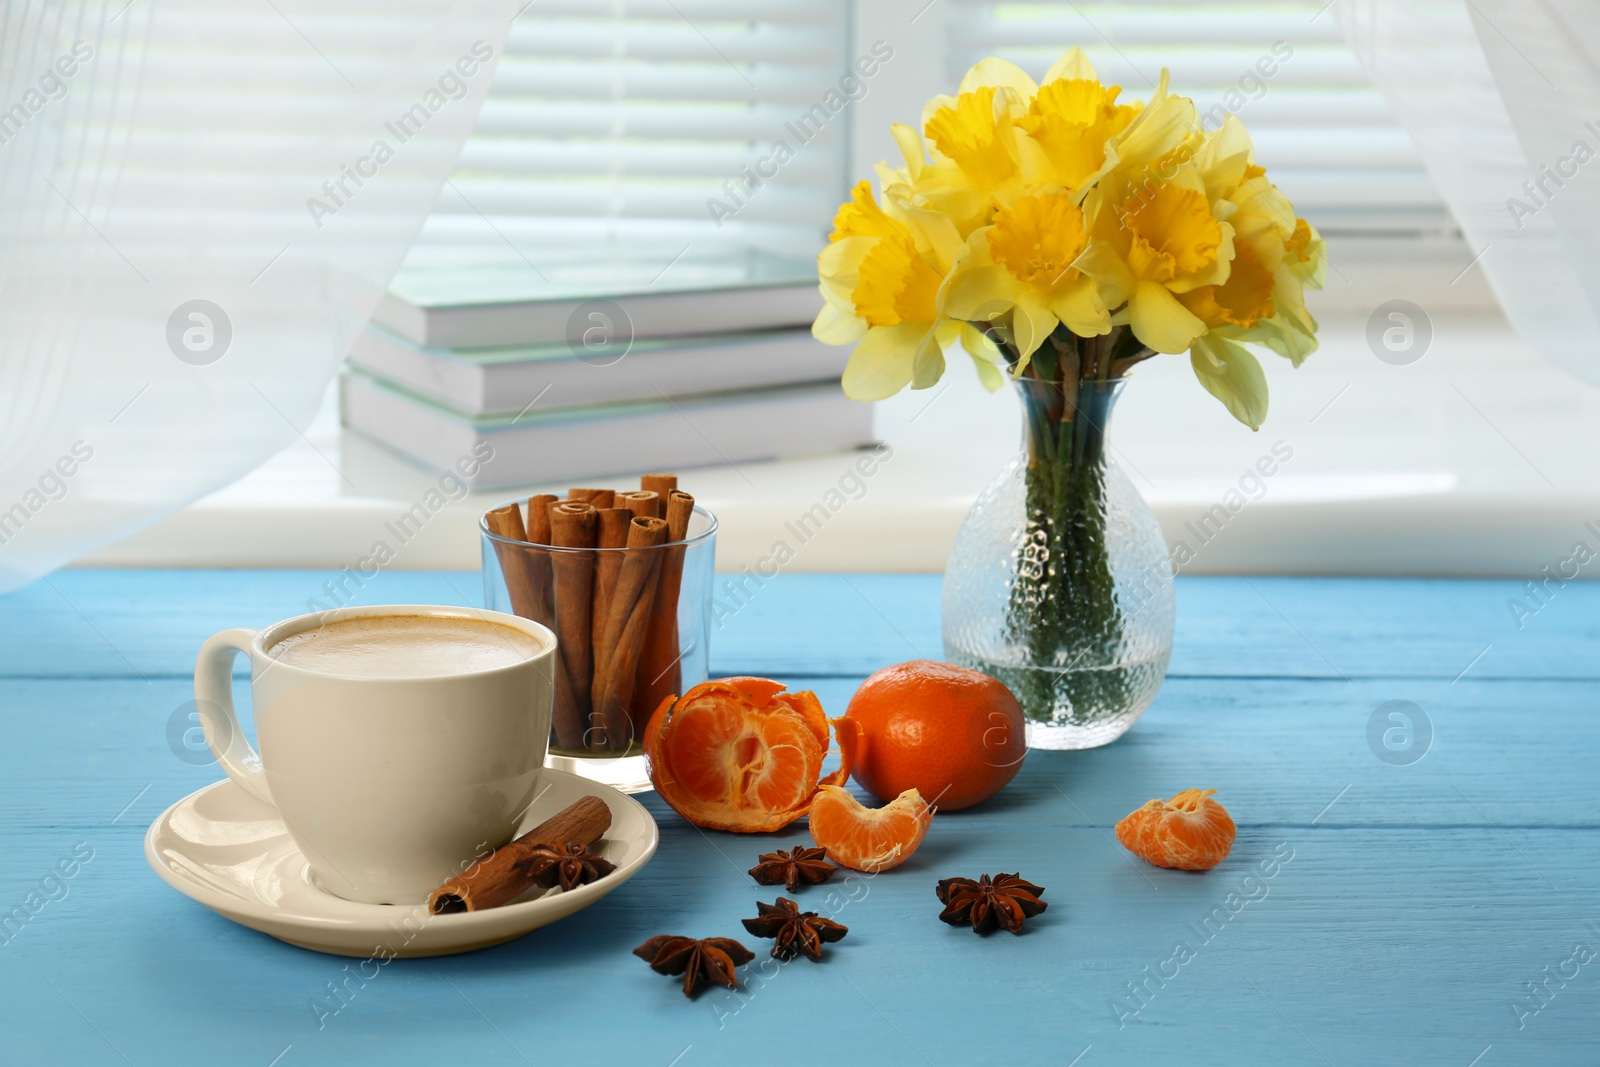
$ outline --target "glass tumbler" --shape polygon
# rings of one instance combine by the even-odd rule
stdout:
[[[708,678],[708,651],[717,520],[707,509],[695,506],[684,539],[644,548],[569,548],[498,537],[480,519],[485,607],[529,618],[548,626],[558,637],[558,702],[546,765],[598,781],[628,793],[652,789],[641,742],[650,716],[666,697],[679,695]],[[612,590],[611,603],[601,605],[596,586]],[[636,605],[642,609],[634,622],[626,610]]]

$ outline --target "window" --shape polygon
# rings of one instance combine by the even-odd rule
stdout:
[[[809,261],[821,245],[847,179],[848,119],[814,108],[834,89],[849,61],[849,0],[812,0],[756,5],[731,0],[538,0],[516,21],[474,133],[411,259],[509,254],[510,243],[540,269],[567,253],[594,261],[598,244],[637,258],[709,257],[747,249]]]
[[[1339,261],[1373,265],[1371,286],[1351,272],[1337,280],[1338,299],[1364,307],[1398,278],[1399,261],[1429,262],[1447,283],[1471,257],[1417,149],[1366,75],[1324,0],[1101,0],[1097,2],[997,3],[980,0],[779,0],[756,6],[728,0],[538,0],[517,20],[475,131],[410,261],[525,260],[541,270],[635,258],[646,280],[668,263],[677,263],[670,280],[683,280],[692,264],[755,249],[804,266],[824,241],[830,218],[852,179],[871,176],[872,163],[895,152],[887,134],[889,121],[915,122],[926,97],[953,90],[964,70],[983,55],[1003,55],[1038,77],[1066,47],[1082,45],[1105,78],[1133,97],[1147,98],[1163,66],[1172,69],[1174,90],[1194,98],[1208,127],[1232,110],[1247,123],[1264,164],[1302,212],[1336,243]],[[822,106],[851,66],[881,38],[896,57],[870,84],[870,95],[834,112]],[[1437,299],[1484,301],[1486,292],[1441,283]]]

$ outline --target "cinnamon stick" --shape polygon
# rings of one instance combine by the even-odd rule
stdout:
[[[521,617],[535,619],[537,591],[527,566],[528,562],[526,553],[518,547],[497,541],[494,546],[510,599],[512,612]],[[510,541],[525,542],[527,538],[520,506],[515,502],[488,511],[485,516],[486,525],[492,534]]]
[[[597,551],[591,626],[592,645],[596,652],[596,661],[598,665],[598,650],[602,647],[603,631],[607,621],[613,593],[622,564],[624,553],[617,551]],[[598,549],[622,549],[627,545],[629,528],[633,515],[626,507],[600,509],[599,515]]]
[[[526,539],[530,546],[516,553],[523,559],[532,597],[530,618],[555,631],[553,570],[548,545],[551,539],[549,508],[557,499],[554,495],[543,494],[529,497],[527,505]],[[559,674],[558,664],[554,669]]]
[[[598,796],[586,796],[506,845],[498,849],[437,889],[428,898],[428,910],[434,915],[474,911],[500,906],[525,893],[535,882],[524,862],[537,845],[577,844],[587,847],[600,839],[609,828],[612,816],[609,807]]]
[[[655,595],[662,553],[656,549],[667,540],[668,524],[664,519],[634,516],[629,529],[628,548],[617,580],[597,662],[593,726],[590,748],[602,747],[614,751],[626,750],[634,735],[633,703],[638,662]]]
[[[637,516],[656,518],[662,518],[662,499],[655,491],[643,490],[631,491],[615,493],[617,507],[626,507]]]
[[[686,541],[696,499],[686,491],[672,490],[669,496],[665,517],[669,524],[669,541]]]
[[[568,490],[567,500],[593,502],[593,497],[602,490],[595,488],[572,488]]]
[[[596,489],[590,497],[589,502],[598,509],[604,510],[615,506],[614,498],[615,494],[614,490],[608,489]]]
[[[565,748],[583,747],[591,713],[592,657],[592,611],[594,556],[593,552],[552,552],[555,627],[557,635],[560,667],[557,682],[553,723],[558,745]],[[556,547],[592,549],[597,545],[598,513],[588,502],[568,500],[550,506],[552,542]]]
[[[643,474],[640,481],[640,490],[655,492],[662,501],[667,501],[672,491],[678,489],[678,478],[676,474],[670,473]]]
[[[658,706],[665,697],[682,693],[682,677],[678,609],[686,549],[681,543],[686,540],[694,506],[693,495],[673,489],[669,494],[666,515],[669,548],[664,551],[654,604],[639,661],[635,687],[634,705],[648,712]]]
[[[529,497],[527,504],[527,539],[533,544],[550,545],[552,537],[550,515],[550,507],[560,499],[552,494],[541,494]]]

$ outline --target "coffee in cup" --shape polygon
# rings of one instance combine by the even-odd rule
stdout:
[[[488,619],[433,615],[377,615],[345,618],[280,638],[265,650],[272,659],[315,672],[364,677],[405,678],[473,673],[505,667],[536,656],[543,648],[535,636]]]

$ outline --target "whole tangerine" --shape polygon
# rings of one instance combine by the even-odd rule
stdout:
[[[884,668],[868,678],[852,697],[844,718],[858,725],[858,748],[852,775],[857,783],[885,803],[913,788],[940,810],[959,810],[992,797],[1015,776],[1026,754],[1025,719],[1018,701],[1003,683],[981,672],[943,662],[915,660]]]

